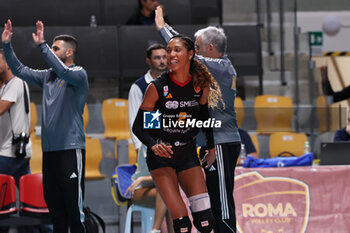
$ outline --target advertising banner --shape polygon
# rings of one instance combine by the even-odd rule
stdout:
[[[254,169],[240,168],[236,169],[234,198],[235,198],[237,222],[237,232],[244,233],[312,233],[316,232],[329,233],[350,233],[350,166],[316,166],[314,167],[265,168]]]

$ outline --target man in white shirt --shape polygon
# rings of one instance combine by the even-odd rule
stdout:
[[[29,162],[32,153],[30,139],[25,146],[25,154],[22,153],[23,159],[16,158],[16,151],[20,146],[12,144],[13,138],[21,138],[21,133],[24,133],[22,140],[26,140],[29,139],[30,116],[29,107],[29,92],[27,84],[25,82],[13,75],[7,64],[2,50],[0,50],[0,78],[3,84],[0,90],[0,166],[0,173],[14,176],[17,186],[18,186],[19,179],[22,175],[30,173]],[[24,105],[27,100],[27,106]],[[27,95],[26,99],[23,95]],[[27,108],[28,112],[26,112],[26,106]]]
[[[157,77],[166,70],[167,66],[166,53],[165,47],[160,44],[153,44],[146,49],[147,55],[146,61],[150,69],[149,69],[145,75],[141,77],[133,83],[130,89],[128,98],[129,106],[129,124],[130,130],[136,117],[136,116],[143,99],[144,94],[148,85],[153,79]],[[134,145],[137,152],[140,148],[142,143],[138,139],[131,130],[132,140]]]
[[[29,90],[27,84],[16,76],[14,76],[7,64],[2,50],[0,50],[0,173],[5,174],[12,175],[15,179],[17,187],[19,187],[19,180],[21,176],[32,173],[30,171],[29,161],[32,154],[31,143],[29,138],[30,116],[29,106],[30,108]],[[52,226],[41,226],[40,228],[29,226],[18,227],[18,232],[22,233],[37,232],[52,232]],[[20,156],[24,156],[24,158],[16,157],[16,149],[18,155],[19,144],[15,145],[12,144],[13,136],[20,140],[20,133],[24,133],[24,134],[21,140],[28,140],[26,145],[21,149],[24,149]],[[7,227],[1,227],[0,232],[7,232],[9,228]],[[25,87],[27,91],[23,91]],[[28,111],[26,113],[26,107]]]

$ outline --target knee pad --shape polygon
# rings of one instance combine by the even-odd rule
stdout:
[[[210,233],[214,227],[215,225],[215,220],[213,215],[211,209],[208,209],[197,212],[192,212],[193,219],[193,223],[199,232],[204,233]]]
[[[174,230],[175,233],[190,233],[191,231],[192,225],[190,220],[188,216],[185,216],[178,219],[173,220],[173,224]]]
[[[212,213],[211,209],[210,200],[208,193],[203,193],[190,197],[189,200],[190,204],[193,218],[193,223],[197,230],[201,232],[202,233],[207,233],[211,232],[215,225],[215,220]]]
[[[198,212],[203,210],[210,209],[211,208],[210,199],[208,193],[203,193],[196,195],[188,198],[190,203],[190,207],[192,212]]]

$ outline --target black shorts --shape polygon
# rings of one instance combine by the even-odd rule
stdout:
[[[182,145],[176,146],[177,143],[173,143],[172,146],[173,153],[170,158],[161,157],[154,154],[151,149],[147,149],[147,164],[150,171],[159,168],[166,167],[170,167],[174,168],[178,172],[182,171],[193,167],[200,166],[200,162],[198,156],[197,156],[195,140],[191,140],[191,141],[186,143],[186,145]]]

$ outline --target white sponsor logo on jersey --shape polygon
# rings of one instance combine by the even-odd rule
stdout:
[[[191,107],[198,106],[198,102],[196,100],[192,100],[190,101],[180,101],[180,107]]]
[[[175,101],[168,101],[165,103],[165,107],[168,109],[177,109],[179,107],[183,108],[186,107],[193,107],[198,106],[198,102],[195,100],[191,100],[193,101],[179,101],[181,102]]]
[[[168,101],[165,103],[165,107],[168,109],[177,109],[179,106],[179,102],[177,101]]]

